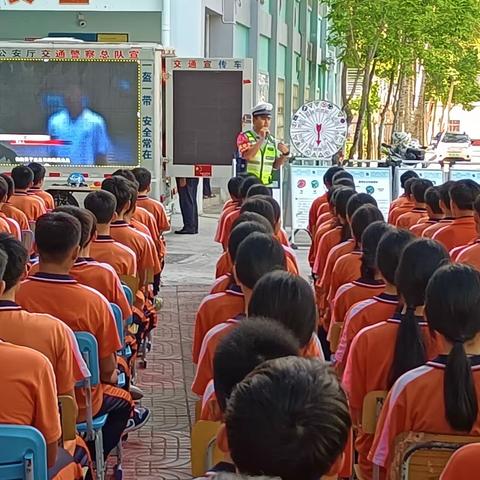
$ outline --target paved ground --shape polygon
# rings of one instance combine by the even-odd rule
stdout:
[[[193,421],[195,396],[190,391],[194,370],[191,360],[192,330],[196,311],[213,280],[216,261],[222,250],[213,240],[220,206],[213,203],[207,206],[205,215],[200,218],[200,234],[195,236],[167,234],[167,261],[163,276],[162,296],[164,300],[164,306],[161,312],[159,324],[154,334],[154,344],[149,356],[147,368],[139,371],[137,384],[146,392],[142,404],[152,409],[152,417],[148,425],[130,435],[125,445],[123,466],[125,480],[185,480],[191,478],[190,467],[190,427]],[[306,266],[306,249],[300,249],[297,254],[304,274],[308,273]],[[176,214],[172,220],[173,229],[181,226],[181,218]]]

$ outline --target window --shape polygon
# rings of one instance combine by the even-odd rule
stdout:
[[[448,132],[455,133],[459,133],[460,131],[460,121],[458,120],[449,120],[448,127]],[[444,136],[447,137],[448,134]]]
[[[276,130],[276,136],[279,138],[284,138],[285,134],[285,127],[284,129],[285,123],[285,79],[279,77],[278,82],[277,103]]]
[[[300,101],[299,96],[299,85],[294,83],[292,93],[293,94],[292,103],[292,116],[298,109],[300,107],[299,102]]]

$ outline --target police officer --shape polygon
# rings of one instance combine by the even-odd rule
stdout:
[[[199,178],[176,178],[179,197],[180,206],[183,222],[183,228],[174,232],[176,234],[198,234],[198,220],[197,197],[197,190],[199,182]]]
[[[272,180],[272,170],[281,167],[290,153],[288,146],[280,142],[277,146],[275,140],[270,133],[270,126],[273,108],[273,104],[262,102],[256,105],[252,111],[252,118],[253,128],[239,134],[237,138],[237,145],[240,156],[246,161],[246,171],[257,176],[264,185],[269,185]]]

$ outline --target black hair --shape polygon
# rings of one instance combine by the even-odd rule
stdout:
[[[473,339],[480,331],[480,273],[472,267],[464,264],[451,264],[438,269],[432,277],[427,287],[425,312],[430,328],[438,332],[453,345],[449,353],[443,381],[443,391],[445,407],[445,415],[448,423],[455,431],[470,432],[475,424],[478,413],[478,400],[471,369],[471,362],[465,351],[465,343]]]
[[[138,183],[134,174],[131,170],[125,169],[119,169],[112,173],[112,176],[120,176],[128,180],[134,184],[135,186],[136,184],[137,190],[139,187],[139,183]]]
[[[342,186],[347,187],[351,189],[355,189],[355,185],[354,181],[349,179],[350,178],[341,178],[335,182],[335,186]]]
[[[480,185],[473,180],[469,179],[464,179],[456,182],[450,189],[449,194],[452,202],[461,210],[473,210],[473,205],[476,199],[480,193]]]
[[[113,194],[116,199],[116,212],[121,213],[125,208],[127,204],[131,201],[132,197],[132,191],[131,182],[119,175],[106,178],[102,183],[101,189],[109,192]]]
[[[419,178],[418,174],[413,170],[407,170],[407,171],[403,173],[400,177],[400,183],[402,190],[403,188],[404,190],[406,181],[412,178]]]
[[[412,192],[412,187],[414,182],[417,181],[418,178],[410,178],[405,182],[404,189],[405,193],[407,196],[411,196]]]
[[[383,221],[375,221],[366,227],[361,238],[362,253],[361,266],[361,275],[362,279],[373,281],[375,280],[375,276],[377,269],[376,256],[378,245],[383,235],[388,232],[393,230],[393,227]]]
[[[232,225],[232,230],[244,222],[254,222],[259,223],[266,229],[268,234],[273,234],[273,228],[271,222],[261,215],[255,212],[246,211],[240,214],[237,218]]]
[[[336,194],[336,192],[342,189],[346,189],[345,188],[344,186],[335,185],[333,186],[327,190],[326,195],[327,202],[328,202],[331,206],[333,202],[333,198]]]
[[[6,201],[9,197],[9,186],[5,178],[1,177],[0,178],[0,201]]]
[[[450,180],[438,186],[441,200],[445,205],[448,209],[451,209],[451,204],[450,193],[449,195],[450,190],[456,182],[452,180]]]
[[[389,388],[403,374],[425,363],[427,359],[423,335],[415,315],[415,308],[425,304],[425,292],[429,280],[437,269],[448,262],[449,256],[443,245],[433,240],[427,239],[416,239],[404,248],[396,274],[396,283],[399,294],[402,298],[406,312],[401,315],[401,322],[397,332],[394,356],[389,377]]]
[[[140,192],[144,192],[150,187],[152,178],[151,172],[147,169],[143,167],[137,167],[131,170],[139,186],[138,188]]]
[[[2,173],[0,176],[1,177],[6,181],[8,187],[7,200],[13,195],[15,187],[14,182],[10,175],[6,174],[7,173]]]
[[[284,480],[319,479],[328,472],[344,450],[351,427],[351,421],[346,396],[333,370],[325,363],[315,359],[306,359],[298,357],[287,357],[264,362],[235,387],[227,405],[226,418],[226,428],[229,447],[233,461],[240,472],[250,476],[264,475]]]
[[[244,240],[240,244],[237,251],[234,267],[237,279],[241,284],[250,289],[253,289],[258,280],[264,275],[275,270],[286,270],[286,259],[284,250],[281,244],[271,235],[256,232],[251,234]]]
[[[442,214],[443,212],[440,206],[440,198],[439,187],[434,186],[427,189],[425,193],[425,202],[432,212],[434,214]]]
[[[323,177],[323,182],[326,187],[329,188],[332,186],[333,180],[334,175],[339,172],[343,170],[343,167],[339,166],[333,166],[328,168]]]
[[[33,181],[33,185],[37,185],[41,183],[44,179],[46,174],[46,170],[44,166],[39,163],[33,162],[28,164],[28,169],[29,167],[32,171],[34,175]]]
[[[0,250],[6,254],[8,260],[7,261],[5,270],[2,278],[5,283],[5,290],[7,291],[16,285],[17,285],[25,271],[25,267],[29,257],[28,252],[21,242],[8,233],[2,232],[0,235]]]
[[[380,221],[385,221],[382,213],[375,205],[366,204],[357,209],[351,218],[351,228],[353,237],[356,243],[356,247],[358,248],[361,242],[362,237],[363,233],[368,226],[373,222]]]
[[[248,198],[242,205],[240,211],[241,213],[248,212],[254,212],[259,214],[266,218],[271,224],[273,229],[276,226],[275,217],[273,207],[267,201],[262,198]]]
[[[236,176],[231,178],[228,182],[227,187],[229,193],[232,199],[238,200],[240,197],[240,188],[242,181],[243,183],[244,178],[239,176]]]
[[[403,229],[392,228],[391,230],[384,234],[378,245],[376,259],[377,266],[384,279],[391,285],[396,285],[395,275],[400,259],[400,257],[404,249],[415,237],[411,232]]]
[[[111,192],[104,190],[97,190],[89,193],[84,200],[84,205],[86,209],[92,212],[99,224],[106,224],[110,223],[116,210],[117,202],[115,196]]]
[[[48,259],[46,260],[61,262],[65,260],[66,256],[70,254],[75,247],[79,246],[81,237],[81,227],[80,222],[76,218],[69,214],[61,212],[55,213],[48,213],[41,216],[36,220],[35,235],[35,242],[40,255],[40,259]]]
[[[258,316],[267,317],[278,321],[288,328],[298,340],[302,348],[306,347],[311,340],[317,323],[317,310],[313,290],[307,281],[301,277],[284,271],[275,271],[262,277],[255,286],[248,308],[248,316]]]
[[[245,221],[232,228],[228,242],[228,253],[232,262],[234,264],[238,248],[242,241],[254,232],[258,232],[266,234],[272,234],[271,229],[270,231],[262,224],[258,222],[252,221]]]
[[[272,195],[272,190],[268,187],[262,184],[255,184],[250,187],[247,193],[247,197],[245,198],[250,198],[254,196],[262,196],[271,197]]]
[[[19,165],[14,167],[11,172],[11,176],[14,182],[15,188],[19,190],[24,190],[31,186],[32,182],[33,184],[34,175],[31,169],[24,165]]]
[[[289,330],[277,322],[264,318],[250,318],[242,321],[239,326],[227,334],[221,341],[216,349],[213,361],[213,374],[216,397],[221,411],[225,412],[227,401],[234,387],[259,365],[267,360],[284,357],[298,355],[300,349],[298,342]]]
[[[76,218],[79,222],[81,226],[81,230],[80,247],[85,248],[89,244],[93,237],[96,231],[96,219],[92,212],[86,209],[84,209],[71,205],[62,205],[54,209],[54,212],[61,212],[69,214]]]
[[[355,191],[347,188],[348,189],[338,191],[335,195],[335,210],[337,217],[341,217],[344,221],[343,223],[339,221],[339,223],[342,227],[340,243],[344,242],[351,238],[350,226],[346,220],[346,216],[347,204],[350,198],[355,195]]]
[[[8,258],[6,253],[0,249],[0,278],[3,278],[6,268],[8,262]]]
[[[372,196],[366,193],[360,192],[361,193],[356,193],[348,200],[347,207],[347,218],[352,219],[353,215],[357,209],[364,205],[372,205],[376,207],[378,206],[376,199]]]
[[[279,223],[281,216],[281,208],[278,202],[270,195],[263,195],[258,197],[261,198],[272,206],[274,214],[274,217],[275,223]]]
[[[335,185],[341,179],[347,179],[353,182],[354,182],[354,178],[352,174],[347,171],[342,169],[334,174],[332,178],[332,185]]]
[[[257,184],[261,184],[261,182],[259,178],[255,176],[246,176],[248,177],[244,178],[240,186],[239,191],[239,198],[244,200],[247,196],[248,191],[250,187]]]
[[[418,178],[412,185],[412,194],[415,201],[419,203],[425,203],[425,193],[429,188],[433,187],[433,182],[427,179]]]

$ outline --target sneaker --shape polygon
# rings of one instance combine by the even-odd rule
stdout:
[[[163,306],[164,300],[163,302],[163,298],[162,298],[157,295],[157,296],[154,297],[154,306],[157,312],[161,310]]]
[[[130,384],[130,386],[129,390],[133,400],[136,401],[137,401],[143,398],[144,396],[144,394],[142,390],[138,387],[132,384]]]
[[[134,413],[133,417],[129,418],[127,425],[123,433],[130,433],[143,427],[147,423],[151,416],[151,412],[148,408],[142,407],[134,407]]]

